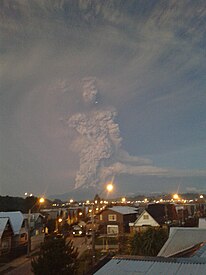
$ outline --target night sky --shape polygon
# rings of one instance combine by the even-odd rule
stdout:
[[[126,1],[70,0],[43,1],[37,0],[7,0],[0,2],[1,28],[0,57],[1,67],[0,110],[0,195],[15,195],[22,196],[25,192],[48,195],[68,192],[77,187],[102,186],[111,176],[115,176],[116,194],[128,194],[152,192],[191,192],[206,192],[206,33],[206,6],[204,0],[173,1],[135,0]],[[86,102],[84,96],[84,78],[90,78],[89,91],[95,91],[95,101]],[[79,125],[85,125],[85,132]]]

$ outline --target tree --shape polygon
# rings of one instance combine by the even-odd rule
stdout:
[[[32,270],[32,271],[36,275],[43,275],[41,274],[50,275],[59,275],[72,274],[76,274],[78,266],[78,263],[77,258],[78,254],[77,249],[73,247],[73,243],[70,239],[66,244],[66,242],[64,238],[58,239],[53,238],[44,242],[41,246],[40,252],[38,256],[33,258],[31,262]]]
[[[152,256],[156,256],[166,241],[168,237],[168,235],[167,230],[160,228],[156,229],[151,227],[152,228],[148,228],[145,232],[135,234],[131,242],[131,254],[135,255]]]

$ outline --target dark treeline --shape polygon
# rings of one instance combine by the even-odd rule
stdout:
[[[32,209],[33,212],[38,210],[38,204],[37,202],[38,200],[35,196],[23,198],[19,197],[4,196],[0,196],[0,212],[5,211],[5,212],[10,211],[21,211],[22,213],[26,213],[30,210],[28,209]]]

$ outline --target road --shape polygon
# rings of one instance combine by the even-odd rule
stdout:
[[[5,274],[14,275],[33,275],[33,273],[31,271],[31,262],[29,259],[28,261],[22,264],[18,267],[17,267],[14,269],[10,271],[5,273]]]
[[[89,249],[91,249],[91,237],[90,239],[86,237],[71,237],[73,238],[69,238],[72,240],[75,247],[78,248],[79,256],[81,256],[81,254],[85,251]]]
[[[16,261],[18,263],[12,264],[11,262],[11,266],[13,269],[9,271],[6,271],[2,274],[13,275],[33,275],[33,273],[31,271],[31,263],[30,259],[27,259],[26,256],[22,260]],[[91,239],[88,239],[84,237],[72,237],[74,236],[68,238],[73,241],[73,245],[78,249],[79,255],[79,256],[85,251],[89,249],[91,249]]]

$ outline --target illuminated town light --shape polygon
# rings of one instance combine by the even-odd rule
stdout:
[[[59,218],[58,221],[60,224],[62,222],[62,218]]]
[[[70,203],[73,203],[75,201],[72,199],[70,199]]]
[[[205,197],[202,195],[199,196],[201,200],[202,199]]]
[[[108,187],[106,187],[108,192],[112,192],[113,188],[113,184],[111,183],[106,186]]]
[[[174,194],[173,197],[174,200],[179,200],[179,195],[178,194]]]
[[[42,196],[40,199],[39,197],[39,203],[41,203],[41,204],[45,202],[45,200]]]
[[[124,197],[121,199],[122,203],[125,203],[126,202],[126,198]]]

